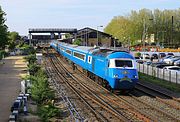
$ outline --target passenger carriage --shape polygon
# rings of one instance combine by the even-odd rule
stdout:
[[[119,51],[115,51],[108,49],[99,48],[99,49],[91,47],[73,45],[55,41],[52,41],[50,45],[60,53],[60,54],[68,59],[78,66],[79,66],[85,70],[88,76],[89,76],[93,79],[97,80],[97,79],[108,87],[112,89],[123,90],[129,90],[133,89],[135,85],[138,81],[138,74],[135,60],[133,56],[127,52]]]

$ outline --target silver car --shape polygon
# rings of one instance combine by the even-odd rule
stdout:
[[[179,56],[170,56],[170,57],[163,59],[163,63],[164,62],[168,64],[172,64],[173,60],[177,58],[180,58]]]
[[[180,60],[178,60],[174,62],[175,67],[176,66],[180,66]]]
[[[169,64],[174,65],[174,62],[180,60],[180,57],[175,57],[177,58],[172,58],[169,62]]]

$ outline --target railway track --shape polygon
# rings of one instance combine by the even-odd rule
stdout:
[[[84,102],[93,112],[101,121],[113,121],[114,119],[111,118],[118,118],[116,119],[114,120],[128,121],[179,121],[178,117],[176,116],[174,117],[161,110],[158,110],[154,108],[154,107],[147,104],[146,104],[134,96],[126,96],[124,97],[115,95],[110,93],[110,92],[98,85],[90,79],[83,74],[81,73],[77,70],[75,74],[73,71],[68,71],[67,69],[68,65],[65,69],[60,62],[64,63],[59,58],[55,57],[57,59],[53,59],[52,61],[56,70],[61,77],[62,79],[66,79],[66,81],[69,87],[75,92],[78,92],[75,94],[80,94],[77,96],[82,97],[83,95],[83,98],[81,98]],[[103,110],[104,109],[109,112],[102,112]],[[102,111],[98,112],[97,113],[98,110],[94,108],[96,108]],[[100,104],[98,108],[97,104]],[[97,107],[91,107],[93,106],[96,106]],[[90,82],[91,84],[87,83]],[[93,105],[91,104],[96,103]],[[106,114],[101,114],[104,113]],[[109,115],[108,117],[106,116]]]
[[[148,116],[152,121],[163,121],[161,122],[168,121],[179,121],[179,115],[180,115],[178,111],[174,111],[174,113],[173,115],[173,111],[172,111],[169,109],[170,112],[167,111],[169,110],[164,111],[160,109],[155,108],[158,106],[154,106],[150,104],[152,103],[146,103],[148,99],[142,99],[142,100],[138,98],[133,95],[127,96],[122,96],[122,95],[117,98],[117,96],[113,96],[113,93],[111,96],[111,99],[108,99],[114,104],[118,104],[118,103],[114,101],[118,101],[122,103],[122,102],[127,103],[123,106],[128,106],[132,108],[138,112],[144,114],[144,116]],[[95,82],[94,86],[98,85]],[[162,103],[158,103],[161,104],[161,108],[162,107]],[[112,96],[114,97],[112,101]],[[83,77],[82,74],[81,76]],[[104,93],[103,91],[102,94]],[[167,110],[167,107],[166,108]]]
[[[102,87],[101,86],[97,88],[95,88],[97,85],[98,84],[94,82],[90,79],[83,75],[82,76],[80,72],[75,74],[77,75],[73,77],[75,77],[79,80],[77,81],[82,81],[80,82],[86,81],[86,82],[81,84],[85,85],[82,87],[86,87],[83,89],[88,89],[86,88],[87,86],[92,89],[90,90],[96,93],[98,93],[99,97],[104,100],[104,102],[111,104],[111,107],[109,108],[115,107],[113,108],[117,108],[119,112],[127,118],[132,121],[151,121],[155,119],[151,118],[151,119],[147,117],[142,113],[139,113],[137,109],[136,109],[126,102],[124,102],[121,100],[116,96],[116,97],[113,95],[108,91]],[[90,83],[95,83],[90,85],[92,86],[87,85]],[[59,60],[60,62],[62,61],[60,60]],[[100,90],[102,91],[99,91]]]
[[[56,71],[57,72],[59,77],[61,77],[62,78],[58,80],[60,80],[67,84],[72,91],[74,91],[79,98],[84,102],[95,115],[98,119],[98,121],[112,121],[112,119],[116,121],[120,121],[118,120],[125,121],[129,121],[125,118],[122,118],[124,117],[117,114],[120,114],[115,111],[115,110],[108,108],[107,104],[105,104],[97,98],[96,98],[89,94],[93,94],[86,91],[82,91],[82,88],[80,91],[80,87],[77,86],[77,84],[73,78],[72,80],[71,73],[65,72],[64,71],[63,67],[60,68],[60,64],[55,59],[51,60],[51,59],[48,61],[53,63],[53,67]],[[59,64],[58,66],[56,65]]]

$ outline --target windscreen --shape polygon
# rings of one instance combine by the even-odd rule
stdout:
[[[115,66],[118,67],[133,67],[133,64],[131,60],[115,60]]]

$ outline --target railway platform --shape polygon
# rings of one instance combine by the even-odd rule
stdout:
[[[26,67],[27,67],[25,62],[23,60],[23,56],[9,56],[11,57],[7,57],[0,62],[5,62],[2,64],[0,64],[0,122],[7,122],[9,118],[10,113],[11,113],[10,109],[14,100],[15,100],[18,94],[19,94],[20,88],[21,75],[25,74]]]

